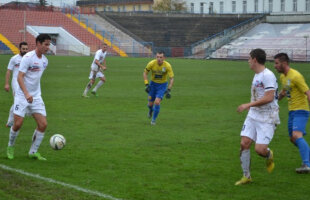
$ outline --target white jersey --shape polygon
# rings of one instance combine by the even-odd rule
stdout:
[[[11,83],[13,91],[16,91],[18,86],[17,79],[19,68],[22,58],[23,57],[19,54],[17,54],[11,58],[9,63],[7,69],[12,71],[12,79]]]
[[[279,124],[280,123],[279,118],[279,107],[277,101],[277,94],[278,86],[276,78],[272,71],[268,70],[270,69],[265,68],[263,71],[255,75],[252,82],[251,93],[251,102],[256,101],[262,98],[267,91],[274,90],[274,95],[275,97],[273,101],[269,103],[259,106],[251,107],[247,117],[249,117],[257,121],[269,123]]]
[[[48,64],[48,60],[47,59],[43,54],[41,58],[38,58],[37,54],[36,54],[35,50],[33,50],[24,55],[19,68],[19,71],[25,73],[24,79],[24,83],[27,90],[31,96],[35,98],[41,96],[41,92],[40,81],[42,75]],[[20,87],[18,87],[16,94],[19,96],[24,96],[24,94]]]
[[[106,51],[104,52],[102,52],[102,49],[100,49],[97,51],[96,52],[94,59],[92,63],[91,68],[92,71],[97,71],[95,72],[99,71],[99,67],[96,63],[95,61],[98,60],[100,64],[102,64],[105,58],[107,53]]]

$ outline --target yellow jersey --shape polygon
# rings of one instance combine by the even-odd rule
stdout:
[[[309,111],[309,107],[307,97],[305,93],[305,92],[309,90],[309,88],[306,83],[304,77],[298,71],[291,68],[290,68],[286,76],[283,74],[280,75],[280,82],[281,80],[283,90],[285,90],[287,98],[288,98],[288,106],[290,111],[293,110],[305,110]]]
[[[171,66],[168,62],[165,61],[164,60],[162,65],[158,65],[157,60],[155,59],[151,61],[146,65],[145,71],[147,74],[150,70],[152,73],[152,78],[151,80],[156,83],[166,83],[167,81],[167,75],[171,78],[175,77]]]

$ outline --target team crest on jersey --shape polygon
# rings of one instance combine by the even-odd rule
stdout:
[[[290,86],[291,84],[291,80],[289,78],[287,81],[287,86]]]
[[[16,63],[15,66],[17,68],[21,65],[18,63]]]
[[[258,88],[259,87],[265,88],[264,87],[263,83],[257,80],[256,81],[254,84],[254,86]]]
[[[164,66],[162,69],[162,72],[166,72],[166,68]]]

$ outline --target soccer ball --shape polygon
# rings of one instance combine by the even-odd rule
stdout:
[[[66,144],[66,140],[63,135],[59,134],[54,134],[50,139],[50,146],[55,150],[62,150],[60,149],[64,148],[65,144]]]

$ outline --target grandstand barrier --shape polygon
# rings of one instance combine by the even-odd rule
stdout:
[[[247,20],[222,31],[202,40],[195,43],[191,45],[192,52],[192,56],[190,57],[197,58],[204,58],[208,57],[215,51],[222,46],[228,43],[232,40],[238,37],[261,22],[265,17],[265,15],[260,15],[253,18]]]

